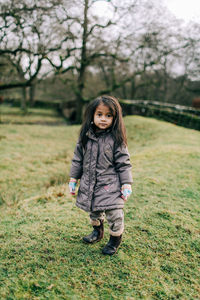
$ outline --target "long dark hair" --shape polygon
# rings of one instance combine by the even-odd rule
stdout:
[[[125,128],[122,116],[122,110],[120,105],[118,101],[115,97],[106,95],[97,98],[91,102],[90,102],[85,111],[84,116],[83,122],[82,126],[80,130],[80,141],[82,144],[84,148],[85,148],[88,138],[86,134],[91,126],[92,122],[93,122],[94,114],[96,110],[97,107],[102,103],[107,106],[110,110],[113,116],[113,122],[111,127],[111,131],[115,141],[118,145],[123,145],[121,144],[127,145],[126,129]]]

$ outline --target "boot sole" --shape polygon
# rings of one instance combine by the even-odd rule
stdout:
[[[116,250],[113,254],[105,253],[102,252],[103,256],[104,255],[112,256],[116,254],[119,248],[119,245],[118,248]]]
[[[103,255],[107,255],[111,256],[115,255],[120,247],[121,241],[118,247],[117,247],[115,252],[113,254],[103,253],[103,250],[102,253]]]
[[[87,244],[94,244],[101,241],[103,239],[104,235],[99,239],[95,240],[96,241],[90,242],[83,239],[85,238],[82,238],[82,241]]]
[[[82,240],[83,242],[87,244],[94,244],[101,241],[101,239],[91,242],[87,241],[83,239]]]

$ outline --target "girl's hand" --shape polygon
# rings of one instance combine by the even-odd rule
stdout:
[[[69,184],[69,188],[70,194],[75,195],[75,193],[77,181],[75,178],[70,178]]]
[[[123,185],[122,186],[121,191],[123,200],[126,201],[127,201],[128,197],[131,195],[132,191],[131,185],[129,184],[125,184]]]

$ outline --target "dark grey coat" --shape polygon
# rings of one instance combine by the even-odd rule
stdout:
[[[121,197],[121,186],[124,184],[131,184],[132,182],[131,166],[127,147],[123,146],[119,146],[115,144],[112,134],[109,132],[104,132],[97,136],[94,134],[91,128],[88,133],[88,140],[85,150],[78,141],[75,150],[70,173],[70,177],[80,179],[80,184],[77,197],[76,205],[80,208],[88,212],[93,211],[100,211],[120,208],[124,208],[124,201]]]

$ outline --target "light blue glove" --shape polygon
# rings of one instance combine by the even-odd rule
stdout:
[[[69,188],[70,194],[75,195],[76,186],[77,182],[76,179],[72,178],[71,177],[69,184]]]
[[[126,201],[131,194],[132,193],[132,189],[130,184],[126,184],[122,185],[121,191],[122,195],[122,198]]]

